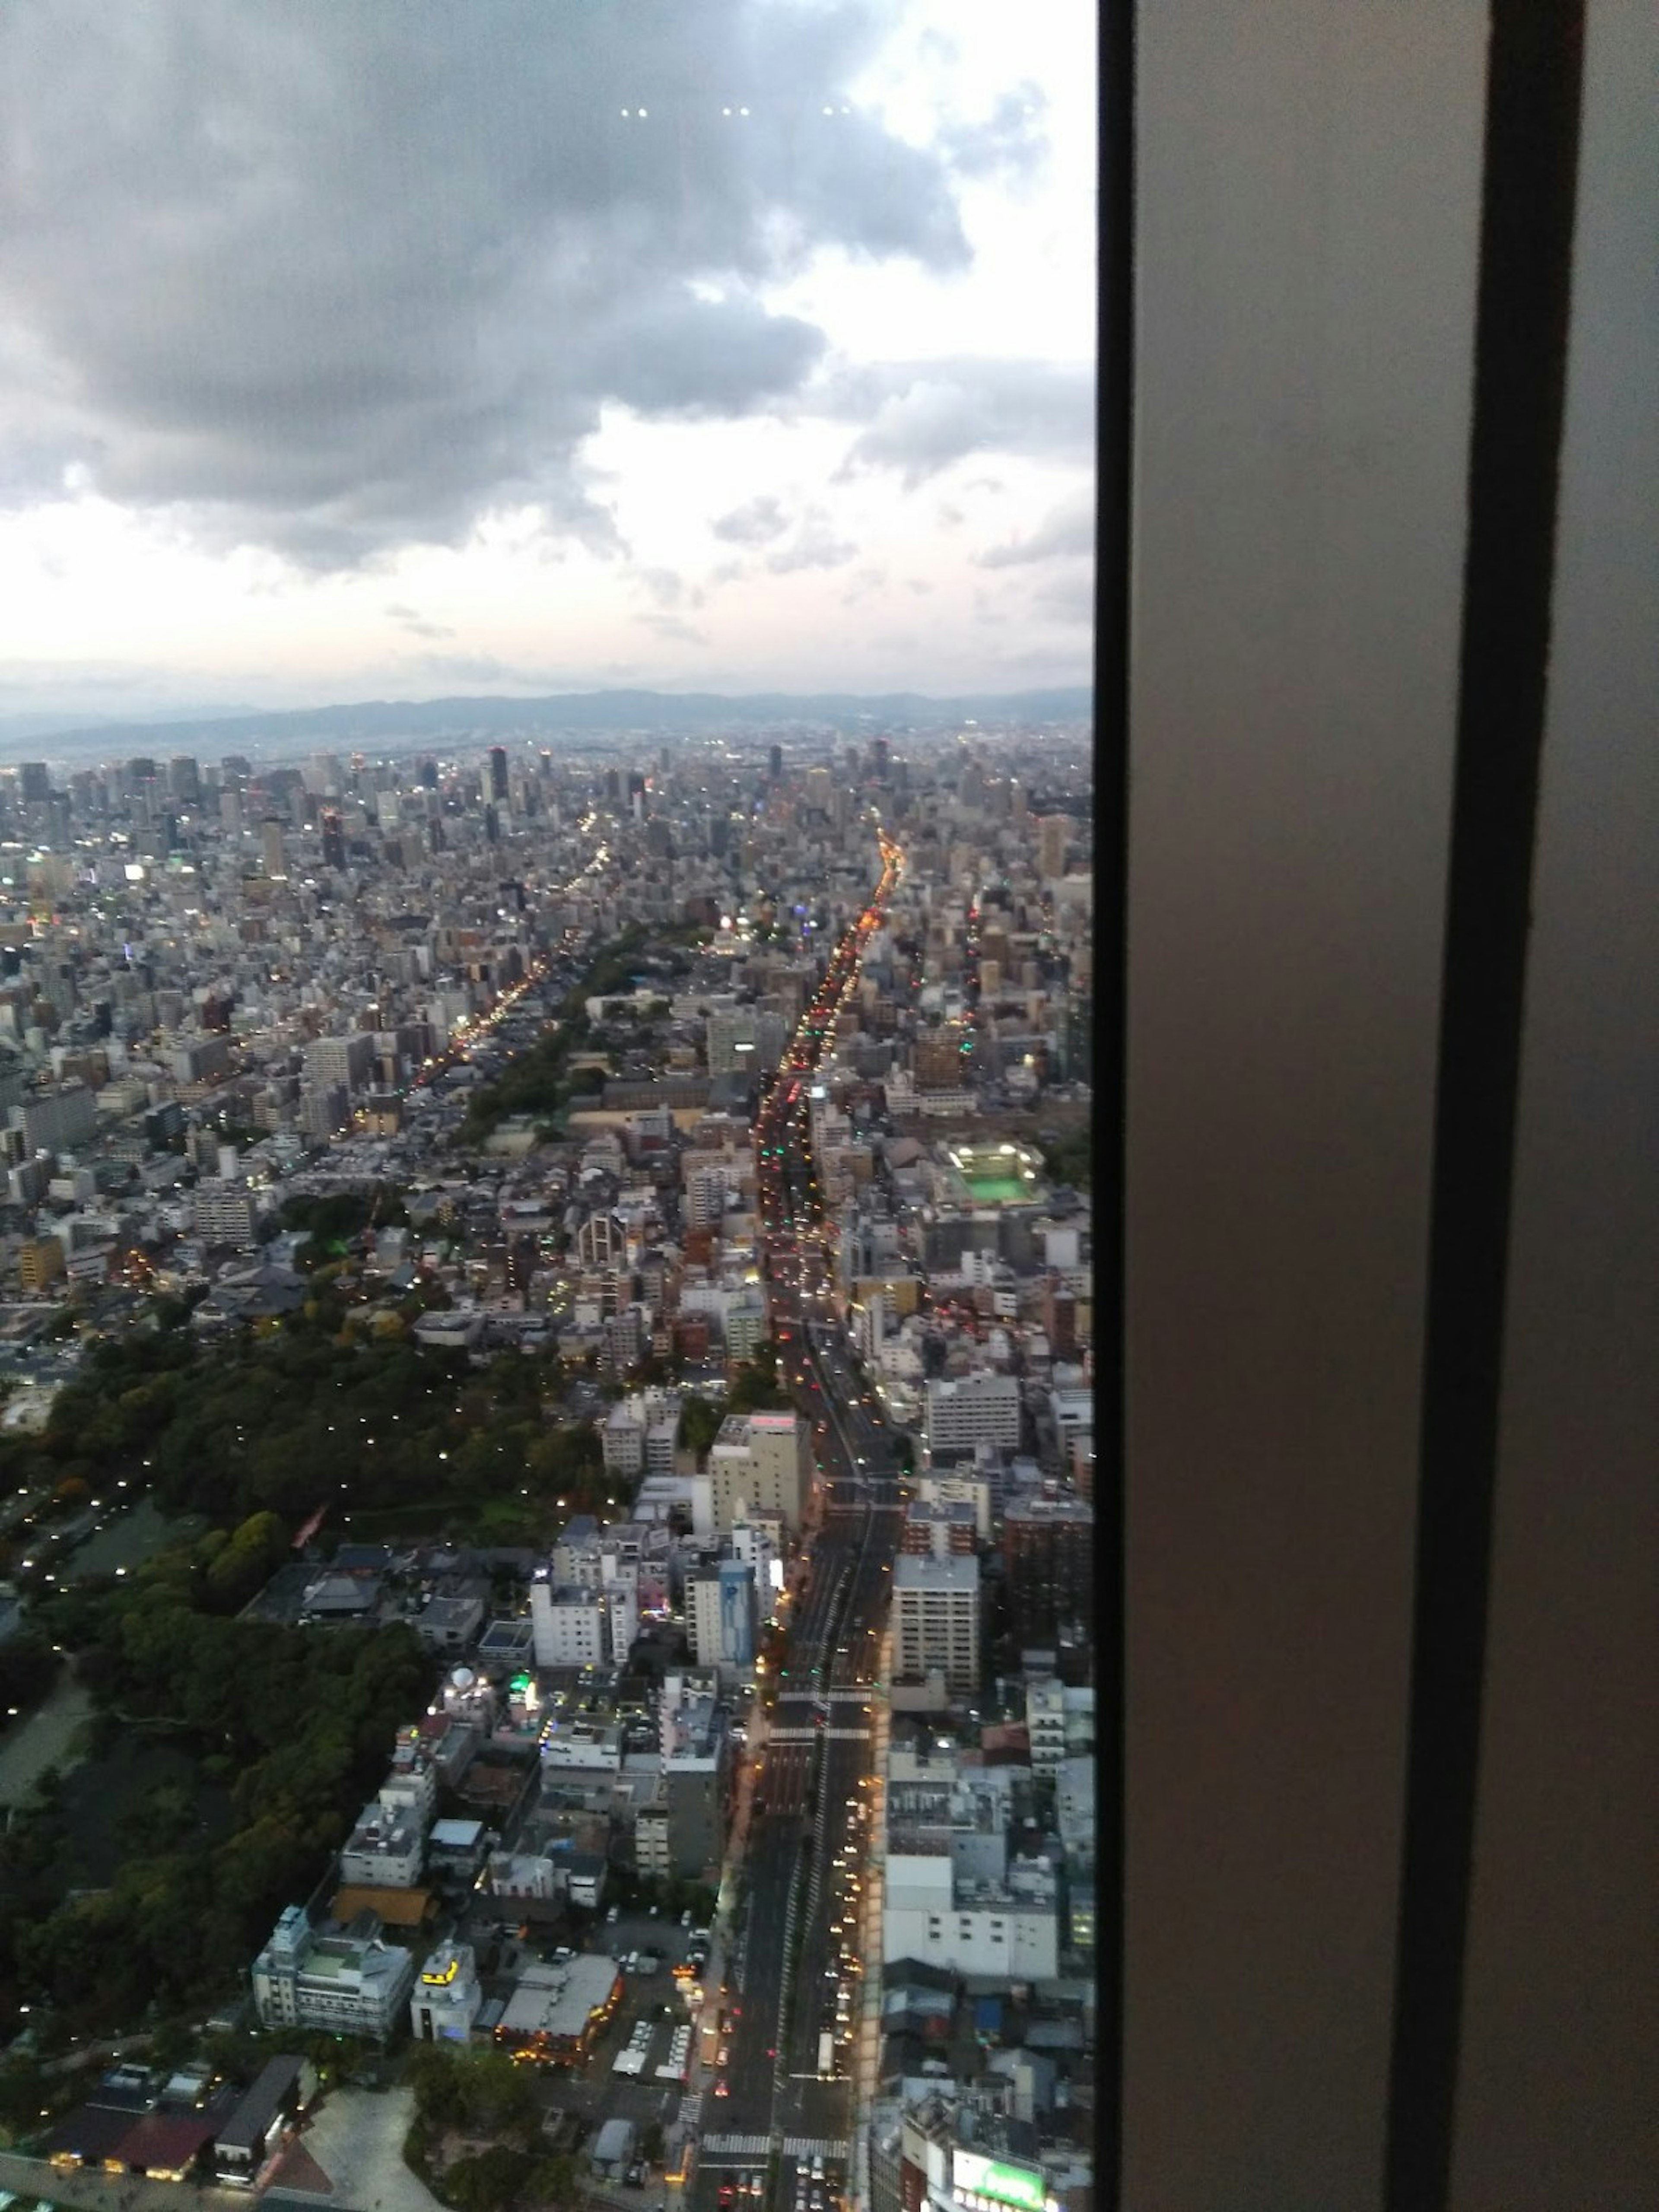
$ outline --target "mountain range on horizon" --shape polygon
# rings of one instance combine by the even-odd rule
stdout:
[[[210,744],[280,753],[318,744],[430,740],[505,733],[563,735],[611,733],[634,729],[693,731],[733,724],[897,722],[991,719],[1041,722],[1085,719],[1092,710],[1090,688],[1079,686],[945,698],[910,692],[875,695],[764,693],[732,696],[628,690],[532,696],[452,696],[411,702],[368,701],[300,709],[174,710],[167,717],[43,726],[58,718],[0,717],[0,759],[46,752],[56,757]]]

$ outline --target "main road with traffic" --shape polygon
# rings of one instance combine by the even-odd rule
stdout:
[[[723,2063],[704,2108],[691,2193],[696,2212],[744,2212],[769,2186],[773,2212],[832,2212],[844,2185],[853,2120],[850,2059],[863,1966],[855,1930],[859,1875],[869,1839],[873,1698],[901,1511],[896,1458],[829,1297],[822,1191],[811,1145],[810,1082],[900,874],[903,854],[884,834],[882,876],[866,908],[841,939],[761,1109],[756,1135],[772,1328],[798,1411],[811,1421],[822,1490],[767,1696],[769,1711],[757,1759],[744,1869],[720,2005]]]

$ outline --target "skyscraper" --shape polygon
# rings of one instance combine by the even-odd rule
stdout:
[[[506,800],[508,793],[507,754],[505,748],[498,745],[490,748],[489,755],[489,787],[491,798],[499,802]]]

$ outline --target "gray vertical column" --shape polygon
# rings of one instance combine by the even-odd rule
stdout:
[[[1165,0],[1139,11],[1126,1269],[1123,2184],[1124,2212],[1239,2206],[1353,2212],[1380,2203],[1405,1764],[1413,1546],[1443,911],[1455,710],[1484,88],[1485,12],[1478,4],[1261,7],[1258,0]]]
[[[1653,917],[1659,870],[1659,165],[1654,159],[1651,88],[1659,76],[1659,15],[1632,0],[1592,0],[1587,12],[1565,425],[1562,447],[1549,694],[1540,788],[1516,1144],[1505,1353],[1451,2197],[1456,2212],[1554,2212],[1566,2204],[1637,2212],[1659,2189],[1659,942]]]

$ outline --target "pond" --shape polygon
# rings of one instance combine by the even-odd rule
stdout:
[[[91,1698],[67,1667],[61,1669],[48,1698],[32,1715],[0,1733],[0,1809],[27,1803],[41,1774],[52,1767],[65,1772],[77,1763],[93,1712]]]
[[[193,1540],[208,1525],[204,1516],[191,1514],[173,1518],[165,1516],[152,1498],[146,1497],[132,1508],[113,1518],[76,1548],[67,1565],[59,1571],[59,1579],[67,1583],[95,1576],[114,1574],[124,1569],[129,1572],[169,1546]]]

